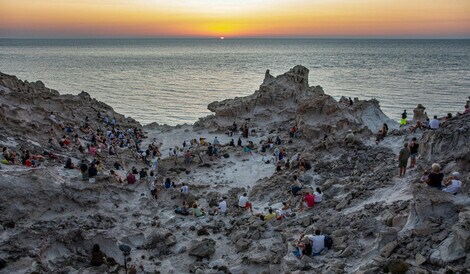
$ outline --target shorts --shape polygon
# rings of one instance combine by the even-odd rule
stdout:
[[[416,159],[417,155],[417,153],[412,153],[414,154],[410,154],[410,158],[412,159]]]
[[[406,125],[406,118],[402,118],[400,121],[400,125]]]
[[[246,202],[245,207],[238,206],[240,207],[238,208],[247,209],[248,209],[252,207],[251,203],[250,202]]]
[[[407,167],[408,159],[404,160],[400,160],[399,163],[399,168],[405,168]]]

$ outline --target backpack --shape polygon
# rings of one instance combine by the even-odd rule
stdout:
[[[333,238],[330,236],[326,235],[324,241],[324,246],[329,249],[331,249],[333,245]]]

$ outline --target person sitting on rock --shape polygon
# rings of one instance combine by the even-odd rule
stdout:
[[[322,202],[323,194],[323,193],[319,187],[316,187],[316,189],[314,193],[315,203],[320,203]]]
[[[313,208],[315,203],[315,199],[313,195],[310,192],[306,191],[302,200],[300,204],[300,211],[303,211],[304,207],[304,202],[308,209],[309,208]]]
[[[126,180],[128,183],[129,184],[135,184],[136,180],[136,178],[134,174],[134,172],[133,174],[130,170],[127,176]]]
[[[446,187],[442,190],[445,192],[450,193],[456,195],[460,189],[462,185],[462,183],[460,180],[461,176],[459,172],[453,172],[450,178],[444,183]]]
[[[433,116],[435,117],[430,121],[429,126],[430,129],[435,130],[439,129],[440,125],[440,121],[438,120],[437,116]]]
[[[465,115],[470,114],[470,107],[467,103],[464,108],[464,110],[462,114],[458,113],[458,115]]]
[[[247,197],[247,193],[245,193],[239,198],[238,207],[241,208],[246,209],[250,209],[250,212],[253,212],[252,208],[252,204],[249,201]]]
[[[260,219],[264,221],[268,221],[276,217],[276,213],[272,210],[274,209],[269,208],[268,212],[269,213],[265,215],[261,214],[259,215]]]
[[[201,218],[205,216],[204,210],[198,207],[197,203],[194,203],[192,207],[192,212],[193,216],[198,217],[196,218]]]
[[[301,183],[298,179],[297,175],[294,175],[293,177],[293,181],[291,187],[291,192],[293,196],[297,196],[297,194],[302,188],[303,187]]]
[[[100,250],[100,246],[98,244],[94,244],[92,251],[92,256],[90,264],[93,266],[100,266],[104,263],[106,262],[106,258],[107,258],[106,254]]]
[[[423,123],[420,121],[416,121],[416,122],[415,126],[410,126],[409,129],[411,133],[413,133],[418,129],[423,130]]]
[[[309,170],[312,168],[311,164],[306,160],[305,159],[301,159],[299,165],[299,170],[302,172]]]
[[[429,177],[429,171],[427,170],[425,170],[420,178],[420,182],[425,183],[426,183]]]
[[[388,131],[389,129],[387,124],[385,123],[384,123],[382,128],[378,131],[376,138],[376,144],[377,144],[382,140],[385,138],[388,133]]]
[[[183,200],[182,206],[175,209],[175,213],[178,214],[186,216],[189,215],[189,206],[185,200]]]
[[[220,198],[219,201],[219,203],[217,207],[213,209],[214,214],[216,214],[220,212],[222,214],[226,214],[227,212],[227,204],[224,198]]]
[[[148,176],[147,172],[145,168],[142,168],[139,173],[139,178],[141,181],[145,179],[147,176],[148,178]]]
[[[440,188],[438,189],[442,188],[442,181],[444,177],[443,173],[440,172],[441,168],[440,164],[434,163],[431,167],[432,172],[428,175],[428,178],[426,182],[428,186],[433,187]]]
[[[13,164],[12,159],[12,154],[10,150],[6,147],[3,147],[3,152],[2,154],[3,158],[2,163],[5,164],[9,165]]]
[[[73,163],[71,158],[69,158],[66,160],[65,167],[67,169],[74,169],[75,167]]]
[[[345,140],[346,144],[354,144],[355,141],[355,137],[353,132],[350,128],[350,130],[348,130],[348,134],[346,135]]]
[[[303,255],[310,256],[312,255],[312,244],[309,238],[303,233],[302,233],[299,238],[295,247],[295,250],[293,251],[294,255],[298,258],[301,258]]]
[[[312,256],[317,256],[322,254],[320,253],[324,250],[325,246],[325,236],[321,234],[320,230],[315,230],[315,235],[311,236],[308,236],[308,237],[312,244]]]
[[[114,170],[110,170],[111,180],[112,183],[115,183],[122,184],[123,182],[121,178]]]
[[[97,176],[98,172],[97,168],[96,167],[95,163],[91,163],[89,168],[88,169],[88,174],[89,178],[93,178],[93,177]]]
[[[184,183],[182,183],[182,186],[180,192],[181,190],[181,195],[188,195],[189,193],[189,187]]]
[[[170,178],[166,178],[164,184],[164,189],[168,190],[172,188],[171,181],[171,179]]]
[[[286,202],[282,202],[283,206],[280,210],[277,211],[277,220],[281,220],[282,218],[286,218],[286,219],[292,215],[292,212],[288,203]]]

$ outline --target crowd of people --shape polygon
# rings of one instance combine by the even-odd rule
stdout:
[[[180,192],[182,203],[174,210],[176,214],[198,218],[203,218],[208,214],[226,216],[230,209],[226,197],[220,197],[217,205],[206,210],[194,201],[191,205],[187,201],[191,186],[184,182],[177,184],[168,177],[164,179],[159,174],[159,163],[162,157],[160,146],[153,142],[143,149],[142,142],[145,137],[143,131],[137,128],[122,129],[115,118],[97,116],[102,127],[93,128],[87,116],[78,127],[62,123],[53,112],[49,117],[51,125],[48,149],[41,154],[33,154],[24,149],[19,152],[12,151],[5,146],[2,150],[2,164],[34,167],[38,166],[46,159],[58,159],[57,153],[74,151],[82,156],[81,163],[75,164],[70,156],[65,159],[64,169],[78,169],[83,180],[93,179],[105,170],[104,160],[114,159],[113,168],[109,172],[110,182],[118,184],[134,184],[143,183],[148,184],[151,196],[157,199],[161,191]],[[280,136],[270,137],[260,141],[259,146],[251,141],[246,141],[244,146],[241,138],[249,138],[250,129],[246,124],[238,128],[237,123],[228,128],[227,134],[231,137],[235,134],[240,136],[235,144],[234,138],[228,144],[222,145],[216,136],[212,142],[208,142],[203,138],[183,142],[181,147],[176,146],[168,149],[168,159],[174,159],[175,166],[179,157],[183,157],[185,166],[191,166],[196,157],[203,164],[205,153],[210,161],[223,156],[218,153],[222,146],[239,147],[248,155],[256,151],[261,156],[264,163],[274,165],[276,173],[286,170],[292,171],[291,181],[287,183],[289,190],[289,198],[285,200],[279,208],[268,207],[265,212],[255,212],[246,192],[240,195],[237,203],[232,206],[238,213],[249,212],[264,221],[289,219],[307,210],[311,210],[325,199],[319,186],[313,191],[302,184],[297,175],[312,169],[311,163],[298,152],[290,157],[284,144],[291,143],[302,135],[296,125],[288,129],[288,140],[283,140]],[[426,171],[421,178],[421,182],[431,187],[453,194],[457,194],[462,185],[460,172],[453,171],[446,179],[439,164],[433,163],[430,171]],[[320,255],[325,248],[331,248],[331,238],[316,230],[314,235],[301,235],[294,251],[295,256],[310,255]],[[399,175],[404,177],[408,168],[415,168],[419,150],[418,138],[412,138],[411,142],[405,142],[398,155]],[[420,122],[408,128],[412,131],[429,129],[434,131],[451,119],[453,115],[449,115],[439,120],[436,115],[432,120]],[[126,150],[132,152],[136,160],[146,167],[138,169],[134,166],[128,170],[125,178],[120,176],[118,171],[125,171],[124,164],[119,157]],[[93,249],[92,265],[102,264],[99,258],[106,258],[96,244]],[[385,139],[389,132],[389,127],[385,122],[376,136],[376,144]],[[350,130],[345,138],[346,142],[354,142],[354,133]],[[406,109],[402,115],[401,126],[405,126],[407,116]],[[470,113],[467,105],[462,115],[466,115]]]

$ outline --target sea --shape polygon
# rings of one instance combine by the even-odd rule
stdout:
[[[65,94],[77,94],[83,91],[110,105],[118,112],[134,118],[143,124],[156,123],[173,125],[196,122],[199,118],[210,114],[206,106],[213,101],[249,95],[259,88],[267,69],[275,76],[284,73],[299,63],[310,70],[309,85],[321,85],[325,92],[338,99],[342,96],[364,99],[376,98],[380,103],[382,110],[391,118],[397,120],[405,109],[410,113],[419,104],[424,105],[428,114],[441,116],[463,110],[470,93],[470,40],[393,39],[225,39],[0,39],[0,71],[30,81],[42,80],[46,86]]]

